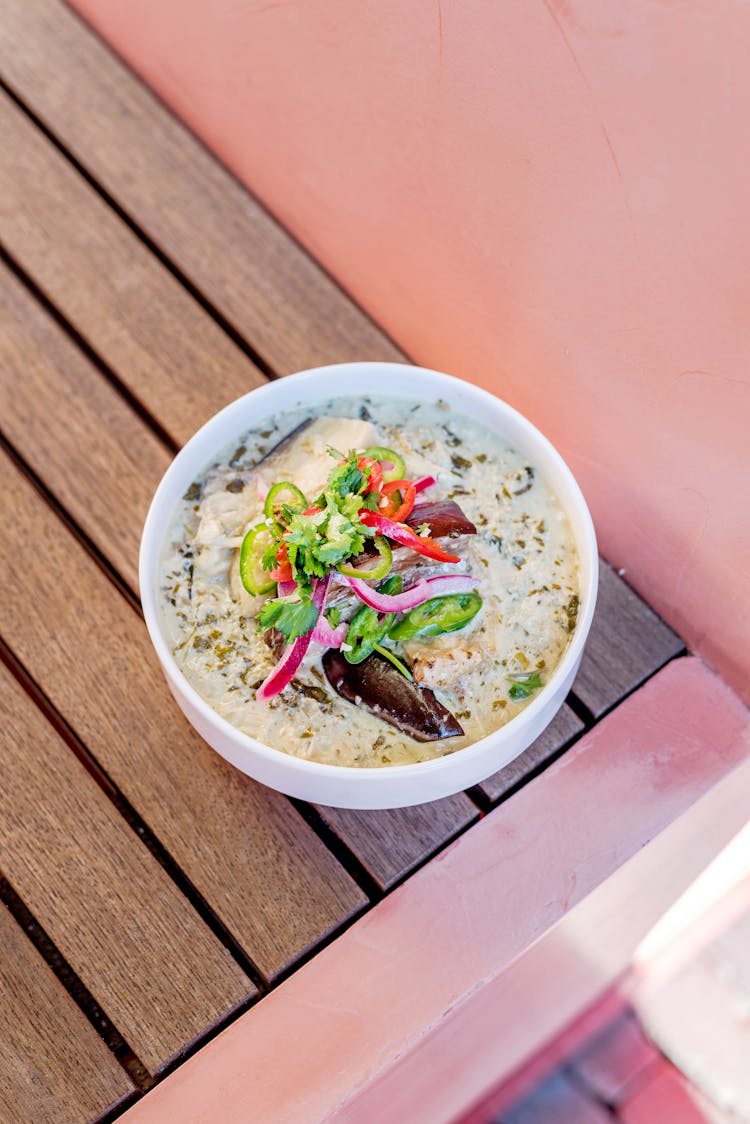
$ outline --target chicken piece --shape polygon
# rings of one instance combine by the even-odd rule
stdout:
[[[450,693],[460,700],[465,698],[464,677],[476,670],[483,661],[483,652],[479,645],[459,644],[454,638],[445,644],[434,639],[422,641],[414,639],[404,642],[404,647],[415,681],[421,686]]]

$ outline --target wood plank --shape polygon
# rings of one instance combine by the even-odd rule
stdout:
[[[170,459],[167,449],[6,267],[0,263],[0,300],[2,328],[0,335],[0,424],[5,435],[97,546],[108,557],[132,588],[137,588],[137,564],[140,533],[153,492]]]
[[[313,260],[289,237],[249,193],[60,0],[3,0],[0,22],[0,67],[4,78],[89,171],[278,373],[354,358],[399,359],[401,354]]]
[[[257,989],[181,893],[9,672],[0,664],[0,742],[3,764],[3,783],[0,789],[0,865],[9,881],[118,1030],[151,1072],[157,1072],[199,1035]]]
[[[158,418],[175,443],[184,443],[205,420],[225,404],[266,381],[261,373],[174,277],[5,93],[0,92],[0,192],[0,241],[58,309],[152,415]]]
[[[552,722],[534,742],[531,746],[505,767],[477,786],[491,802],[497,801],[511,789],[520,784],[533,772],[542,766],[556,753],[584,729],[584,725],[567,704],[563,704]]]
[[[443,844],[477,819],[479,815],[478,809],[465,794],[460,793],[452,797],[413,807],[380,811],[359,811],[316,806],[319,813],[328,826],[353,850],[383,892],[432,854]]]
[[[596,610],[580,669],[573,686],[574,693],[588,708],[597,719],[653,674],[669,660],[684,651],[684,643],[604,560],[600,559],[599,591]]]
[[[211,750],[180,715],[168,691],[141,619],[5,455],[0,458],[0,505],[4,529],[0,550],[5,593],[0,601],[0,629],[11,648],[206,899],[266,977],[276,975],[364,904],[364,896],[285,798],[252,782]]]
[[[16,1124],[27,1120],[38,1124],[83,1124],[107,1107],[121,1102],[135,1087],[4,906],[0,902],[0,989],[6,1014],[0,1039],[0,1120]]]

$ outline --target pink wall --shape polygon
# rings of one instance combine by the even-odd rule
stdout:
[[[604,553],[734,685],[750,695],[750,520],[748,516],[750,401],[750,6],[737,0],[473,0],[159,0],[75,0],[75,4],[418,361],[480,381],[527,413],[559,446],[579,476],[592,505]]]

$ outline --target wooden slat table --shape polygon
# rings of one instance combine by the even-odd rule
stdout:
[[[502,799],[506,799],[684,646],[606,565],[596,621],[574,692],[554,723],[520,759],[473,791],[421,808],[375,814],[308,807],[262,788],[227,765],[198,738],[174,707],[147,638],[137,602],[137,546],[148,501],[173,452],[207,416],[248,388],[301,367],[359,357],[399,359],[400,352],[258,204],[59,0],[3,0],[0,22],[0,124],[2,135],[0,410],[3,597],[0,601],[3,781],[0,793],[1,980],[14,1005],[0,1032],[0,1119],[76,1121],[117,1114],[234,1015],[257,1001],[307,957]]]

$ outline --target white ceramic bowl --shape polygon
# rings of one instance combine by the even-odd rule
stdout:
[[[193,726],[213,748],[239,769],[272,788],[303,800],[340,807],[375,809],[413,805],[443,797],[474,785],[504,766],[526,749],[550,722],[567,695],[578,668],[594,611],[598,573],[597,543],[589,511],[573,475],[552,445],[528,420],[498,398],[467,383],[435,371],[385,362],[357,362],[319,368],[271,382],[235,401],[209,420],[177,455],[158,486],[144,526],[140,554],[140,586],[146,624],[173,696]],[[189,485],[227,443],[269,415],[341,395],[388,395],[413,400],[445,399],[452,409],[481,423],[522,452],[547,480],[566,511],[579,554],[581,598],[577,624],[568,649],[546,685],[518,716],[480,741],[438,759],[408,765],[367,768],[343,767],[303,760],[267,746],[234,728],[204,701],[177,666],[163,634],[158,606],[158,559],[174,507]]]

